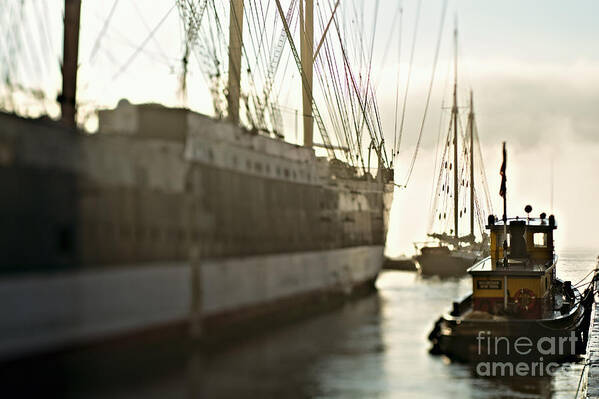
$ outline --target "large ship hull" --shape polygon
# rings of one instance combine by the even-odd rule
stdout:
[[[324,298],[349,296],[356,289],[373,284],[380,269],[383,258],[382,247],[373,246],[320,251],[270,255],[207,261],[202,263],[168,263],[140,264],[106,268],[92,268],[75,272],[64,272],[8,277],[0,281],[0,315],[0,359],[7,359],[27,354],[60,349],[118,336],[171,326],[183,326],[185,331],[198,328],[200,334],[207,334],[236,326],[257,317],[271,315],[294,308],[294,301],[304,306]]]
[[[106,115],[100,114],[100,133],[90,135],[69,131],[50,123],[0,114],[0,173],[6,193],[0,200],[2,248],[0,291],[1,298],[0,360],[170,325],[185,325],[196,332],[233,324],[326,296],[349,296],[358,287],[372,284],[381,268],[393,187],[387,170],[380,170],[376,178],[356,175],[348,165],[315,157],[313,150],[244,131],[238,127],[184,110],[175,110],[153,105],[139,106],[125,105]]]

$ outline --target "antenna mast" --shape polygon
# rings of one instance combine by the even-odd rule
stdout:
[[[474,141],[473,137],[474,133],[474,122],[473,99],[473,94],[471,89],[470,94],[470,111],[469,115],[470,141],[470,233],[473,239],[474,237],[474,145],[473,147]]]
[[[65,0],[64,7],[64,29],[62,75],[62,91],[57,99],[61,106],[61,121],[66,125],[74,128],[76,125],[76,99],[77,77],[79,35],[81,0]]]
[[[239,123],[240,95],[241,62],[243,37],[243,26],[244,0],[230,0],[230,14],[229,37],[229,63],[227,100],[228,104],[228,120],[236,124]]]
[[[452,112],[453,124],[454,164],[454,207],[454,235],[456,240],[456,244],[459,245],[459,238],[458,227],[459,223],[458,214],[458,206],[459,208],[458,199],[459,199],[458,192],[458,118],[457,91],[457,80],[458,76],[457,67],[458,66],[457,59],[457,23],[454,32],[454,43],[455,47],[454,62],[454,82],[453,103]]]
[[[303,91],[303,112],[304,146],[311,148],[313,145],[313,113],[312,109],[313,95],[313,68],[314,56],[313,45],[314,41],[313,18],[313,0],[300,0],[300,41],[301,63],[301,68],[305,78],[302,79]]]
[[[551,157],[550,172],[550,209],[551,213],[553,213],[554,193],[554,160],[553,153]]]

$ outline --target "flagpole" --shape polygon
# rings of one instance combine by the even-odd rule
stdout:
[[[507,241],[507,193],[506,183],[507,179],[506,175],[507,163],[506,142],[503,142],[502,149],[503,160],[500,172],[502,177],[500,193],[503,198],[503,213],[504,231],[503,254],[503,264],[504,268],[508,268],[508,259],[507,252],[508,248]],[[504,310],[507,311],[508,303],[507,275],[504,275]]]
[[[501,172],[502,178],[501,185],[500,194],[503,198],[503,213],[504,231],[503,254],[504,260],[503,258],[504,267],[508,267],[507,248],[508,250],[507,239],[507,194],[506,183],[507,179],[506,177],[507,161],[506,144],[507,143],[503,142],[502,150],[503,160],[501,168]]]
[[[503,163],[502,172],[503,170],[502,182],[503,196],[502,194],[503,200],[503,219],[504,223],[507,222],[507,204],[506,175],[506,165],[507,161],[506,144],[507,143],[503,142]]]

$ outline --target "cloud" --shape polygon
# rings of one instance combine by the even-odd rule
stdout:
[[[474,80],[481,82],[478,94],[479,122],[494,134],[503,135],[520,145],[532,145],[540,142],[557,143],[567,141],[588,141],[599,142],[599,115],[596,111],[599,101],[599,64],[577,63],[568,66],[503,63],[487,70],[482,70]]]
[[[579,61],[561,64],[530,63],[489,58],[464,60],[461,67],[459,98],[460,105],[466,105],[469,88],[474,89],[475,109],[482,144],[492,144],[504,140],[521,147],[543,144],[556,147],[565,142],[599,142],[599,62]],[[450,69],[446,61],[439,65],[422,142],[423,148],[431,148],[435,146],[439,129],[442,135],[446,133],[449,123],[449,110],[445,110],[443,124],[439,126],[442,101],[446,107],[451,103],[452,86]],[[430,66],[416,71],[412,80],[406,113],[404,140],[406,151],[415,144],[420,128],[430,77]],[[394,85],[381,85],[379,96],[388,139],[393,136],[394,98]],[[382,81],[395,81],[392,68],[383,70]],[[465,125],[467,110],[463,110],[463,125]],[[405,87],[405,78],[400,89],[402,94]]]

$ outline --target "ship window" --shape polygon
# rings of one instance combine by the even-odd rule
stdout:
[[[534,233],[533,236],[534,247],[547,247],[547,233]]]

